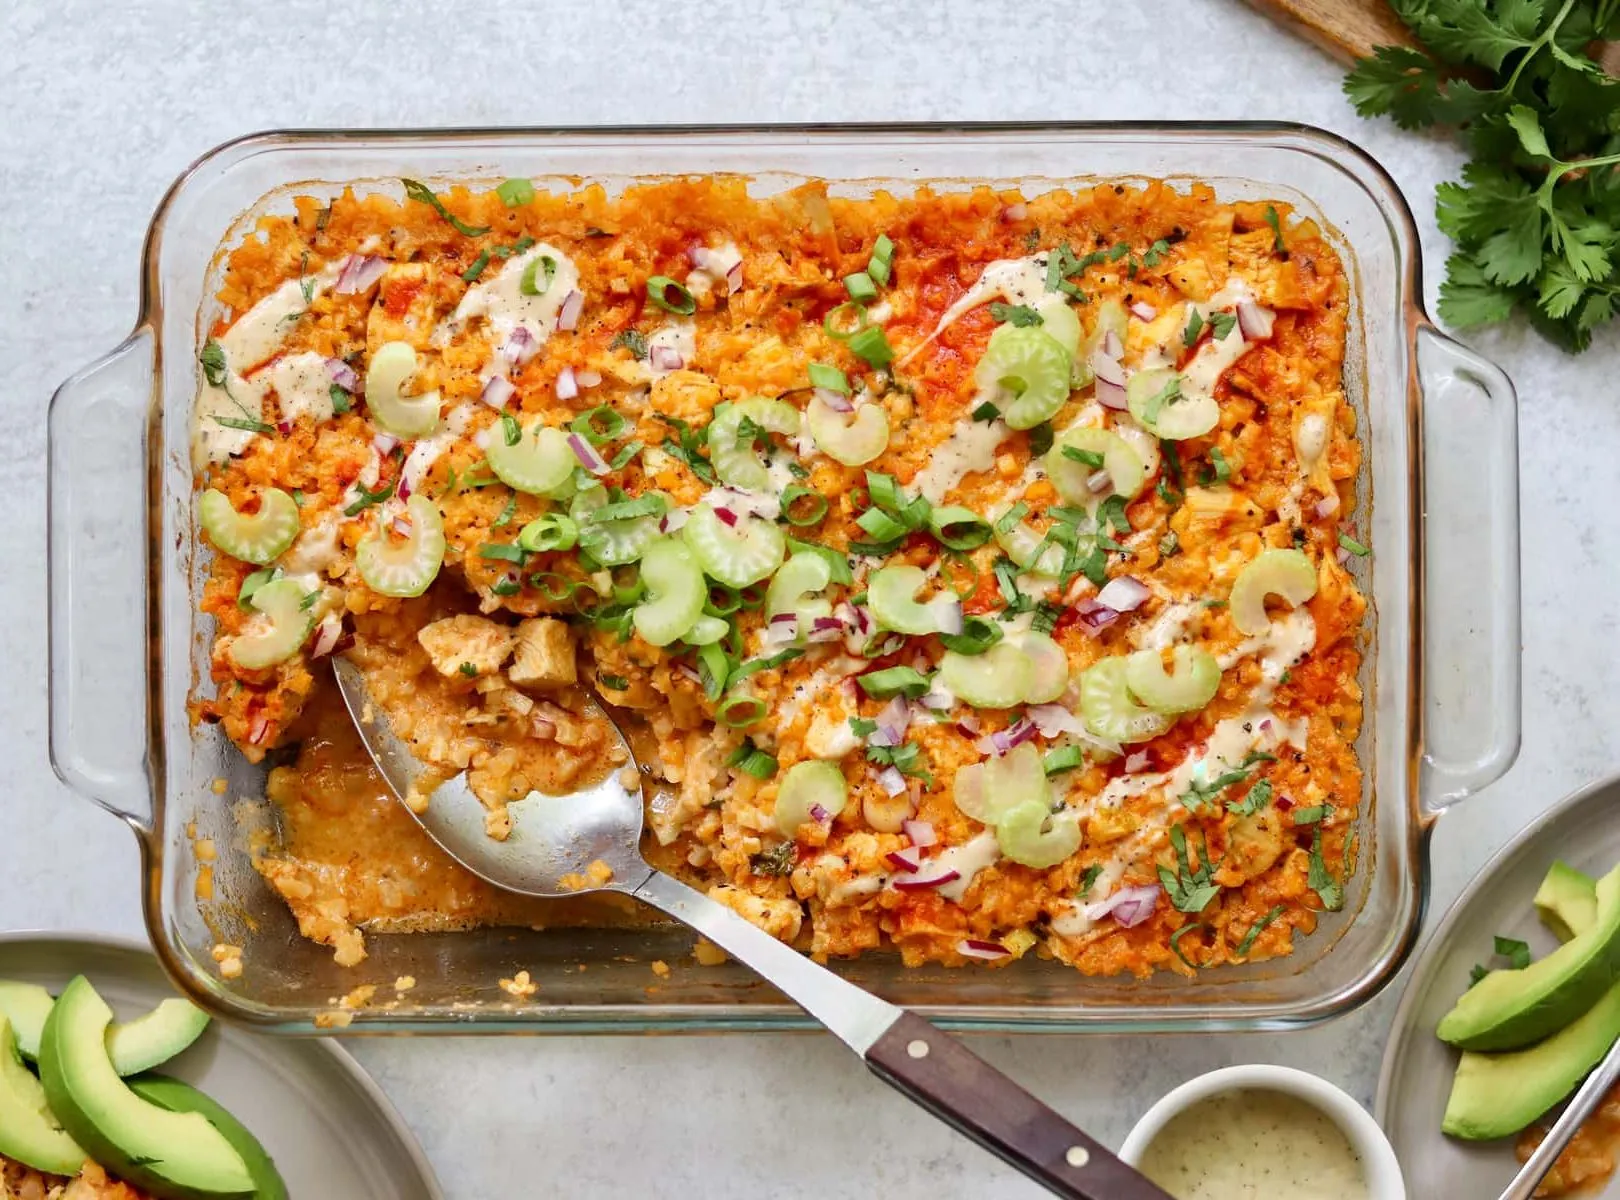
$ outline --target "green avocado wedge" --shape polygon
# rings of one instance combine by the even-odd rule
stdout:
[[[15,1037],[7,1017],[0,1013],[0,1158],[9,1158],[47,1174],[70,1176],[80,1173],[86,1159],[85,1153],[52,1115],[43,1086],[25,1066],[17,1052]]]
[[[161,1002],[150,1012],[127,1023],[113,1025],[107,1034],[107,1049],[113,1065],[118,1074],[126,1077],[143,1072],[168,1061],[192,1045],[207,1027],[210,1017],[185,999],[171,998]]]
[[[54,1002],[48,990],[39,985],[0,979],[0,1014],[9,1019],[18,1050],[24,1059],[31,1062],[37,1061],[41,1034]]]
[[[1596,918],[1593,925],[1546,957],[1521,970],[1495,970],[1464,994],[1439,1024],[1437,1034],[1442,1040],[1465,1050],[1494,1051],[1520,1049],[1560,1031],[1583,1015],[1620,979],[1620,870],[1618,866],[1598,882]]]
[[[117,1176],[166,1200],[251,1200],[256,1186],[240,1154],[202,1114],[171,1112],[136,1095],[115,1072],[105,1043],[113,1012],[82,975],[71,981],[53,1006],[40,1043],[40,1075],[50,1107],[70,1135],[95,1160]]]
[[[1596,921],[1596,880],[1560,861],[1554,861],[1532,901],[1543,924],[1563,942],[1568,942],[1579,932],[1590,927]]]
[[[236,1117],[212,1098],[181,1081],[158,1074],[148,1074],[129,1079],[129,1086],[138,1096],[169,1111],[198,1113],[207,1119],[240,1154],[255,1184],[254,1200],[289,1200],[288,1189],[267,1150]]]
[[[1494,1054],[1466,1052],[1461,1056],[1442,1124],[1444,1133],[1467,1140],[1487,1140],[1513,1135],[1549,1111],[1573,1091],[1620,1037],[1620,987],[1618,983],[1574,1023],[1535,1046],[1515,1052]],[[1589,890],[1594,886],[1591,879],[1557,862],[1547,880],[1561,874],[1562,899],[1578,898],[1582,879]],[[1585,932],[1596,919],[1596,906],[1576,905],[1565,907],[1570,938]],[[1538,892],[1537,907],[1541,909],[1542,895]]]

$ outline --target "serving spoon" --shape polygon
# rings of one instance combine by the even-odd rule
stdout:
[[[425,807],[407,803],[428,773],[391,728],[380,706],[371,701],[360,669],[346,659],[335,656],[332,667],[342,695],[367,750],[384,779],[428,835],[466,869],[505,890],[549,899],[607,890],[639,898],[701,934],[774,985],[859,1055],[873,1072],[926,1109],[1058,1195],[1076,1200],[1172,1200],[1165,1192],[961,1044],[918,1015],[877,998],[776,939],[729,908],[650,866],[640,852],[643,812],[639,765],[610,707],[593,695],[623,747],[630,770],[617,770],[590,787],[565,795],[532,794],[508,806],[512,830],[504,841],[486,833],[486,810],[461,775],[436,787]],[[605,881],[597,862],[612,872]]]

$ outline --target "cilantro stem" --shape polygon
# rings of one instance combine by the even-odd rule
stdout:
[[[1522,72],[1531,59],[1550,43],[1564,20],[1574,6],[1575,0],[1564,0],[1564,4],[1543,33],[1526,48],[1525,52],[1511,74],[1503,91],[1511,96]]]

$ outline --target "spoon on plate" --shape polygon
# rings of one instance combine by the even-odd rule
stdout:
[[[1543,1179],[1584,1122],[1598,1108],[1604,1097],[1620,1078],[1620,1041],[1617,1041],[1575,1094],[1541,1143],[1523,1165],[1507,1188],[1500,1195],[1499,1200],[1530,1200]]]
[[[859,1055],[873,1072],[929,1111],[1053,1192],[1071,1200],[1170,1200],[1168,1194],[923,1017],[875,997],[769,935],[727,907],[647,864],[639,849],[644,815],[639,770],[622,729],[609,717],[631,764],[584,790],[565,795],[532,794],[509,806],[511,833],[503,842],[487,836],[484,807],[460,776],[436,787],[423,811],[405,805],[428,835],[467,869],[502,889],[550,899],[590,891],[613,891],[636,897],[695,930],[774,985]],[[382,778],[402,801],[428,779],[426,770],[391,729],[379,706],[370,700],[360,669],[338,656],[332,665],[343,699]],[[599,886],[578,887],[598,861],[612,872]],[[605,715],[612,709],[594,696]]]

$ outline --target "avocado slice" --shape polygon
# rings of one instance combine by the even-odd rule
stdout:
[[[85,1162],[87,1155],[62,1128],[51,1113],[43,1086],[24,1065],[17,1051],[14,1033],[7,1017],[0,1013],[0,1158],[9,1158],[48,1174],[70,1176],[78,1174]]]
[[[1535,896],[1533,902],[1544,925],[1563,942],[1568,942],[1580,931],[1590,927],[1596,920],[1596,880],[1560,861],[1554,861]]]
[[[1463,995],[1437,1028],[1440,1039],[1466,1050],[1494,1051],[1520,1049],[1560,1031],[1590,1009],[1620,978],[1620,866],[1598,881],[1596,917],[1592,926],[1544,958],[1521,970],[1495,970]]]
[[[172,1112],[193,1112],[203,1115],[240,1154],[255,1183],[254,1200],[289,1200],[288,1189],[267,1150],[238,1119],[215,1100],[182,1081],[158,1074],[148,1074],[131,1079],[128,1086],[139,1096]]]
[[[208,1025],[209,1016],[184,999],[172,998],[163,1001],[150,1012],[127,1023],[113,1025],[107,1036],[107,1048],[114,1068],[121,1077],[134,1075],[166,1062],[192,1045]]]
[[[0,1014],[9,1019],[19,1052],[28,1061],[38,1061],[40,1037],[55,999],[43,986],[0,979]]]
[[[241,1156],[202,1114],[170,1112],[137,1096],[119,1079],[108,1054],[106,1040],[113,1013],[82,975],[71,981],[53,1006],[41,1040],[40,1075],[51,1108],[69,1134],[97,1161],[115,1175],[166,1200],[251,1200],[255,1184]]]

